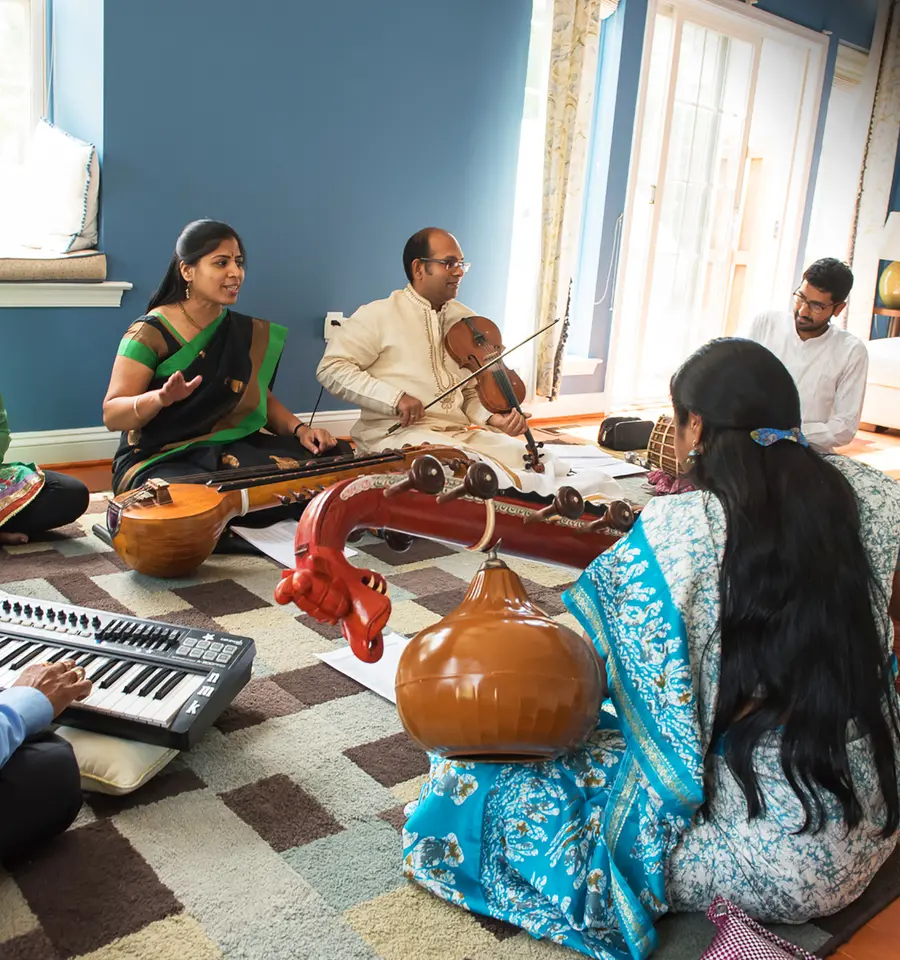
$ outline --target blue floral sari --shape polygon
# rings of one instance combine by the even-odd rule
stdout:
[[[781,774],[777,742],[761,749],[757,760],[763,782],[774,784],[768,815],[748,823],[743,796],[722,762],[717,764],[718,789],[707,821],[694,818],[704,799],[704,759],[709,749],[719,680],[718,571],[726,538],[722,506],[711,495],[697,492],[652,500],[629,535],[593,563],[563,598],[606,662],[610,699],[603,705],[593,736],[579,749],[553,762],[514,765],[449,762],[433,756],[430,775],[404,826],[404,874],[439,896],[475,912],[497,917],[596,958],[648,957],[657,944],[654,922],[669,909],[703,909],[718,888],[761,917],[798,920],[837,909],[859,893],[895,845],[874,835],[881,815],[864,740],[851,754],[851,766],[860,791],[869,790],[863,825],[848,835],[841,822],[840,808],[826,803],[833,822],[817,837],[791,835],[804,820]],[[858,493],[866,541],[878,577],[889,584],[900,547],[900,486],[870,468],[835,457]],[[798,878],[797,856],[811,858],[817,883]]]

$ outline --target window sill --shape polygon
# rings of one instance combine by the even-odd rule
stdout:
[[[132,283],[111,281],[97,282],[35,282],[20,281],[0,283],[0,307],[120,307],[122,295],[133,287]]]
[[[599,359],[581,357],[574,355],[568,354],[563,358],[562,369],[563,376],[593,376],[597,368],[603,361]]]

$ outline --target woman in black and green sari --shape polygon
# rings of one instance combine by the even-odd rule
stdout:
[[[104,424],[123,433],[112,467],[115,493],[131,489],[153,476],[168,479],[211,472],[229,466],[259,466],[305,459],[330,450],[331,455],[352,452],[348,444],[337,441],[328,431],[303,424],[270,392],[287,333],[284,327],[232,311],[245,275],[245,251],[239,236],[229,225],[208,219],[189,223],[178,238],[174,255],[161,285],[149,302],[146,314],[132,324],[120,343],[103,409]]]

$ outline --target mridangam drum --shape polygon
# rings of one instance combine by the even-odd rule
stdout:
[[[660,469],[671,477],[675,477],[679,474],[674,445],[675,428],[674,417],[667,415],[661,415],[656,422],[648,442],[647,459],[652,469]]]

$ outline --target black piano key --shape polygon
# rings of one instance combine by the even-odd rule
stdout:
[[[138,690],[138,695],[142,697],[146,697],[165,680],[169,677],[170,673],[169,668],[161,668]]]
[[[77,651],[64,648],[61,648],[51,655],[47,657],[47,661],[51,663],[59,662],[59,661],[67,659],[73,659],[77,656]]]
[[[123,690],[124,694],[130,694],[139,686],[147,680],[156,669],[156,666],[147,666],[126,684]]]
[[[183,671],[176,671],[159,689],[154,696],[154,700],[163,700],[187,674]]]
[[[14,660],[10,665],[11,669],[18,669],[22,667],[35,657],[39,656],[44,650],[48,649],[47,645],[38,644],[22,654],[22,656]]]
[[[116,669],[104,678],[100,685],[101,688],[108,688],[124,675],[134,664],[129,661],[122,661],[117,669]]]
[[[86,667],[90,663],[97,658],[98,654],[94,653],[81,653],[76,660],[76,666]]]
[[[17,644],[14,649],[4,655],[2,659],[0,659],[0,667],[6,666],[10,661],[16,658],[18,654],[23,653],[28,648],[32,648],[34,644],[27,642],[23,644]]]
[[[87,678],[94,682],[95,682],[111,670],[121,665],[122,661],[112,658],[90,672]]]

